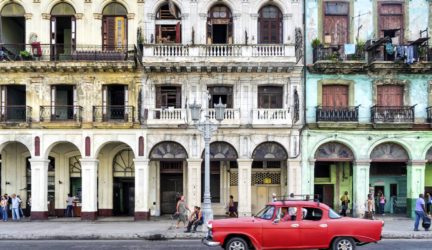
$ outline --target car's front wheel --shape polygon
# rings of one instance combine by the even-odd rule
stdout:
[[[355,250],[356,246],[354,241],[352,238],[346,237],[339,237],[334,240],[332,246],[331,250]]]
[[[237,237],[232,237],[227,243],[225,247],[225,250],[248,250],[249,248],[247,243],[243,238]]]

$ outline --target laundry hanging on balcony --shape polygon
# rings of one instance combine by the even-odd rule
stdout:
[[[350,55],[355,54],[356,50],[355,44],[344,44],[344,49],[345,55]]]

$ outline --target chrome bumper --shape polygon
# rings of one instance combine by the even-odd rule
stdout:
[[[205,237],[205,238],[202,239],[202,243],[207,246],[212,247],[220,246],[220,243],[215,241],[209,240],[209,239]]]

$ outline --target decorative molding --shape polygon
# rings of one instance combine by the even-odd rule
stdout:
[[[93,15],[95,19],[101,20],[103,16],[101,13],[94,13]]]
[[[410,160],[412,161],[408,162],[408,166],[414,166],[421,167],[425,167],[425,166],[428,161],[429,160]]]
[[[150,20],[155,20],[156,16],[154,13],[148,13],[147,16]]]
[[[201,19],[202,20],[206,20],[208,16],[208,14],[206,13],[199,13],[199,15]]]
[[[322,160],[335,161],[341,160],[346,161],[350,161],[354,160],[354,156],[351,150],[347,146],[337,142],[329,142],[320,146],[315,153],[315,159],[322,161]]]
[[[183,20],[187,20],[189,17],[189,13],[182,13],[180,16],[181,19]]]
[[[92,0],[84,0],[84,3],[92,3]]]
[[[26,20],[30,20],[32,18],[33,14],[31,13],[25,13],[24,16]]]
[[[293,14],[291,13],[287,13],[289,14],[284,14],[283,16],[283,20],[291,20],[293,16]]]
[[[142,0],[137,0],[137,3],[144,3],[146,1]]]
[[[135,18],[135,13],[128,13],[127,16],[128,19],[131,20]]]
[[[259,14],[257,13],[254,13],[250,14],[251,19],[253,20],[257,20],[259,16]]]
[[[76,13],[75,16],[76,19],[78,20],[83,18],[84,14],[82,13]]]
[[[233,19],[236,20],[240,18],[241,17],[241,13],[234,13],[233,15]]]
[[[51,16],[49,13],[43,13],[41,14],[43,19],[50,20]]]
[[[40,3],[40,0],[33,0],[33,3]]]

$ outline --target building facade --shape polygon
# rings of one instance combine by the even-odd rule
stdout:
[[[431,52],[429,43],[431,32],[431,2],[422,0],[404,1],[400,0],[354,1],[311,0],[306,2],[306,54],[307,74],[305,86],[306,98],[306,115],[307,129],[303,132],[302,149],[302,181],[303,192],[320,194],[322,200],[336,208],[340,208],[340,198],[346,190],[351,194],[351,205],[354,215],[360,216],[364,214],[367,195],[371,192],[375,197],[382,192],[386,198],[385,213],[399,213],[413,216],[414,212],[415,200],[420,193],[432,191],[432,167],[429,163],[432,143],[432,134],[430,130],[431,83]]]
[[[213,136],[211,146],[211,193],[215,214],[223,214],[230,195],[235,197],[240,215],[248,215],[259,210],[273,193],[301,192],[300,135],[303,124],[303,53],[302,2],[297,0],[201,1],[188,0],[110,1],[24,1],[0,1],[2,58],[0,65],[0,112],[1,193],[20,194],[24,202],[31,197],[31,219],[44,219],[50,216],[63,216],[68,192],[79,198],[76,213],[84,219],[94,219],[98,216],[128,215],[140,219],[174,213],[177,195],[185,194],[189,206],[199,205],[202,199],[203,161],[204,142],[200,132],[195,128],[190,116],[189,105],[194,102],[202,105],[203,115],[215,122],[214,106],[220,102],[227,105],[223,120]]]

